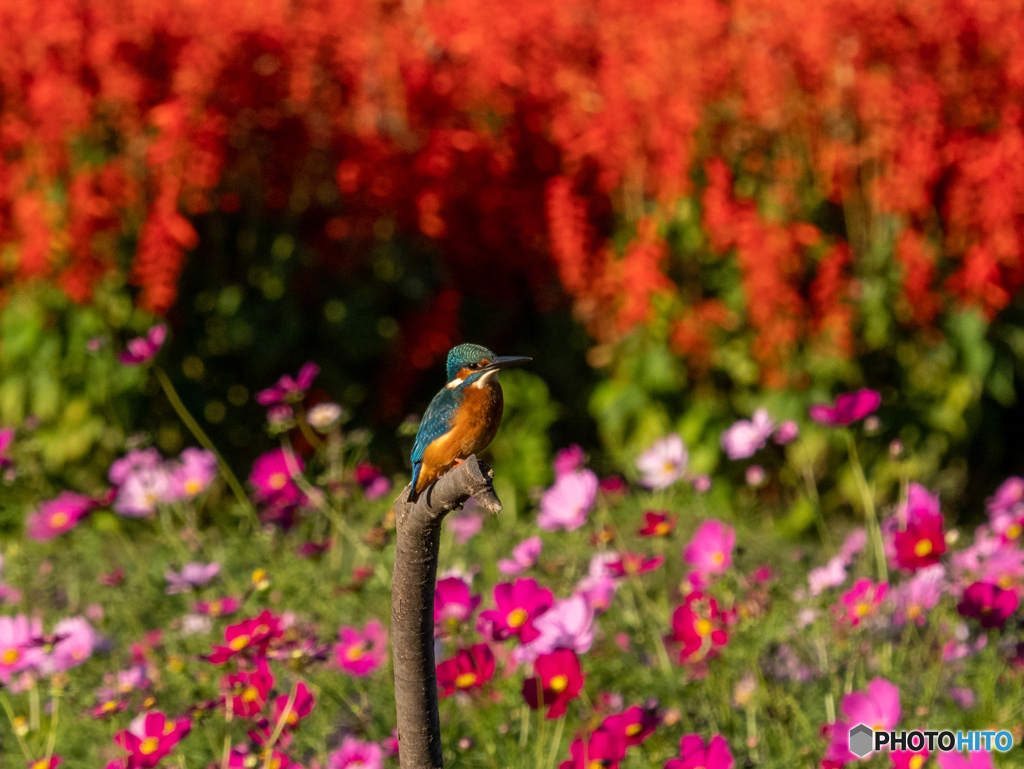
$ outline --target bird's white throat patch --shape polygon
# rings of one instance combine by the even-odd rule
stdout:
[[[487,386],[488,379],[492,377],[497,381],[499,371],[498,369],[494,369],[485,373],[477,380],[473,386],[481,389]]]
[[[460,385],[461,385],[464,380],[461,378],[456,378],[446,384],[446,389],[454,389]]]

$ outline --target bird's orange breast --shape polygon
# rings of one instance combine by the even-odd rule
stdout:
[[[496,435],[503,411],[503,394],[499,384],[493,380],[481,389],[472,384],[466,388],[462,403],[455,413],[449,431],[428,445],[424,452],[422,470],[418,480],[416,493],[419,493],[457,463],[485,449]]]

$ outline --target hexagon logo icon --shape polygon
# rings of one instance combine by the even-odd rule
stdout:
[[[865,724],[859,724],[851,729],[849,733],[849,750],[859,758],[863,758],[873,750],[873,730]]]

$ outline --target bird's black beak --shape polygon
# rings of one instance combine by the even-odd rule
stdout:
[[[495,358],[487,365],[480,369],[481,372],[493,371],[516,366],[522,365],[533,360],[532,358],[515,356],[500,356]]]

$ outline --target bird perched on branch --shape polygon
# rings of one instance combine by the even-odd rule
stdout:
[[[411,457],[413,470],[409,501],[413,502],[443,474],[470,456],[485,449],[496,435],[503,412],[503,393],[497,377],[501,369],[530,362],[529,357],[499,357],[485,347],[472,344],[463,344],[452,348],[447,357],[447,383],[432,400],[420,422]]]

